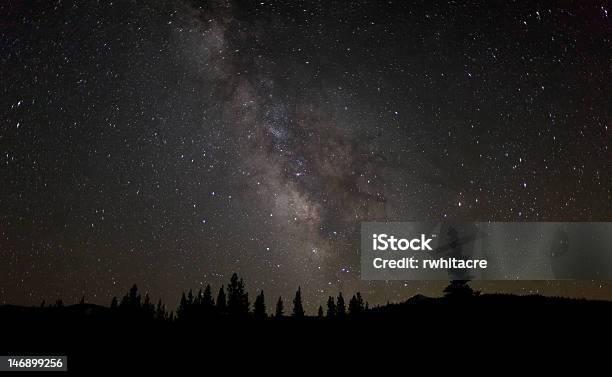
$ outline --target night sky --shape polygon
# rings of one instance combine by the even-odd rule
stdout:
[[[311,313],[329,295],[359,291],[372,304],[403,300],[417,293],[440,295],[445,282],[360,282],[359,263],[360,221],[490,220],[495,221],[612,221],[612,167],[610,123],[612,118],[612,5],[605,1],[546,2],[530,1],[485,2],[389,1],[332,2],[326,1],[207,1],[29,2],[8,0],[0,4],[0,303],[38,304],[43,300],[73,302],[85,295],[87,301],[109,305],[112,296],[124,294],[132,283],[175,306],[182,291],[211,283],[215,291],[235,271],[244,276],[251,295],[263,288],[270,308],[278,294],[288,299],[301,284],[307,311]],[[612,299],[612,283],[597,281],[575,282],[480,282],[472,285],[483,290]]]

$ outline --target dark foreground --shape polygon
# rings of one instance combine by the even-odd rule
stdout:
[[[579,300],[536,296],[482,295],[475,297],[452,299],[417,296],[403,303],[369,309],[358,316],[331,319],[311,317],[296,319],[292,317],[256,319],[252,317],[232,318],[210,318],[187,321],[161,322],[117,315],[108,308],[89,304],[42,308],[7,306],[0,307],[2,330],[0,355],[68,355],[69,371],[80,373],[158,370],[183,370],[187,368],[203,371],[217,367],[233,372],[270,368],[280,362],[291,363],[300,370],[310,369],[324,362],[338,362],[339,353],[349,356],[341,362],[373,367],[390,357],[397,362],[421,354],[454,356],[457,350],[469,350],[477,354],[488,351],[492,344],[517,342],[531,348],[542,342],[580,349],[588,342],[609,339],[612,316],[612,302]],[[281,370],[279,374],[294,374],[289,370]]]

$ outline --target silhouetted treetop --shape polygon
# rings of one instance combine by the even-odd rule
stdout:
[[[349,315],[354,316],[352,317],[357,316],[363,313],[364,309],[364,304],[360,292],[357,292],[356,294],[352,296],[351,300],[349,302]]]
[[[296,292],[295,297],[293,301],[293,311],[292,316],[298,318],[302,318],[305,316],[305,312],[302,304],[301,291],[301,287],[298,287],[298,289]]]
[[[279,296],[276,306],[275,313],[275,317],[279,318],[284,316],[284,304],[281,296]]]
[[[453,280],[443,291],[447,298],[455,299],[468,298],[479,294],[479,292],[475,292],[469,285],[469,280]]]
[[[340,319],[341,319],[345,318],[346,314],[346,308],[343,296],[341,292],[340,292],[337,299],[336,310],[336,317]]]
[[[257,297],[256,295],[256,299],[254,303],[254,311],[253,313],[255,318],[262,319],[266,317],[266,313],[265,300],[263,289]]]
[[[242,316],[248,314],[249,310],[249,305],[248,294],[245,290],[244,282],[242,278],[239,279],[237,274],[235,272],[231,278],[229,284],[227,288],[227,310],[230,315],[238,316]]]
[[[336,307],[334,299],[332,296],[329,296],[327,303],[327,311],[326,315],[328,318],[332,318],[336,317],[337,312],[335,311],[337,310]]]
[[[219,290],[217,297],[216,304],[217,312],[220,314],[225,314],[227,310],[227,308],[226,295],[224,290],[224,286],[222,285]]]

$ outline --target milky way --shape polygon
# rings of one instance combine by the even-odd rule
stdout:
[[[360,290],[372,304],[403,299],[418,292],[439,295],[442,282],[374,283],[359,281],[359,231],[361,220],[608,221],[612,212],[612,183],[610,178],[611,22],[605,2],[566,6],[525,2],[491,5],[469,2],[448,5],[441,2],[334,2],[154,1],[139,5],[127,2],[104,4],[48,3],[31,6],[19,3],[2,5],[2,86],[0,156],[2,194],[0,205],[1,301],[32,304],[62,296],[68,301],[86,294],[92,302],[106,303],[136,282],[144,289],[173,303],[181,291],[210,282],[217,288],[234,271],[244,275],[250,290],[264,289],[268,297],[289,296],[301,284],[310,311],[329,295]],[[481,289],[604,297],[610,289],[605,282],[480,283]]]

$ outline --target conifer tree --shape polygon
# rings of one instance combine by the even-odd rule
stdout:
[[[187,296],[187,307],[191,307],[194,302],[194,298],[193,294],[192,289],[190,289]]]
[[[222,285],[219,290],[217,297],[216,303],[216,307],[217,313],[223,315],[227,313],[227,308],[226,295],[224,290],[224,286]]]
[[[145,317],[151,319],[154,317],[154,307],[150,300],[148,293],[146,293],[144,301],[142,307],[142,311]]]
[[[262,290],[259,295],[258,294],[254,303],[254,317],[260,319],[262,319],[266,317],[265,299],[263,290]]]
[[[194,304],[199,308],[200,308],[203,301],[203,293],[201,289],[199,289],[196,298],[195,296],[195,300]]]
[[[165,307],[162,303],[162,301],[160,298],[159,300],[156,307],[155,314],[155,319],[162,321],[166,319],[166,312]]]
[[[341,292],[340,291],[338,298],[337,297],[336,314],[337,318],[342,319],[344,319],[346,315],[346,308],[343,296]]]
[[[327,303],[327,312],[326,314],[328,318],[332,318],[336,317],[337,312],[335,311],[337,310],[336,307],[334,299],[332,296],[329,296]]]
[[[235,272],[231,278],[227,290],[227,309],[229,314],[235,316],[239,316],[248,314],[249,306],[248,297],[248,293],[245,292],[245,288],[243,279],[238,280],[238,276]]]
[[[183,320],[187,319],[188,315],[188,306],[189,308],[188,300],[184,292],[183,291],[180,301],[179,306],[176,311],[176,315],[178,320]]]
[[[136,284],[133,284],[133,285],[130,289],[128,297],[130,305],[131,306],[140,306],[141,297],[138,293],[138,288]]]
[[[210,284],[208,284],[205,288],[202,298],[202,306],[204,311],[208,313],[212,312],[212,310],[214,306],[214,301],[212,297],[212,292]]]
[[[353,295],[349,303],[349,315],[354,317],[360,315],[363,311],[364,309],[363,304],[363,300],[360,293],[358,292],[357,291],[356,295]]]
[[[280,318],[284,316],[284,304],[281,296],[279,296],[276,306],[275,315],[276,318]]]
[[[298,289],[296,292],[295,297],[293,301],[293,311],[292,316],[296,318],[303,318],[305,314],[302,303],[301,292],[301,287],[298,287]]]

